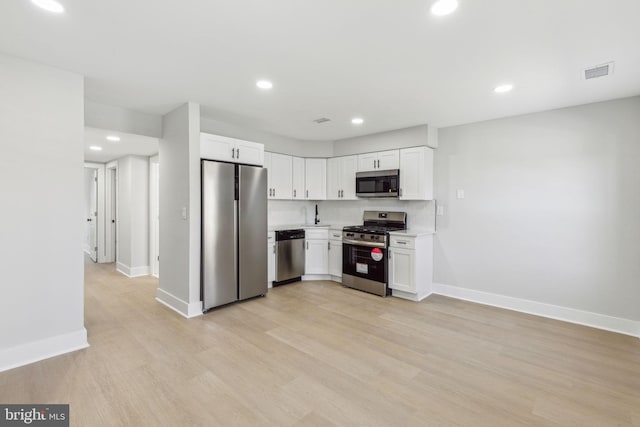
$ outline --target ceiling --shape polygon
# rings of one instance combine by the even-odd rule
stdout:
[[[85,127],[85,133],[84,144],[85,162],[105,163],[129,155],[136,155],[148,157],[158,153],[159,143],[158,139],[149,137],[88,127]],[[116,136],[120,138],[120,141],[115,142],[107,140],[107,136]],[[88,147],[97,146],[103,149],[100,151],[93,151]]]
[[[28,0],[3,0],[0,4],[0,51],[86,75],[86,97],[94,101],[161,115],[187,100],[202,104],[202,115],[242,126],[305,140],[333,140],[427,123],[441,127],[640,94],[640,24],[640,0],[459,0],[460,6],[454,14],[438,18],[428,13],[431,0],[325,0],[321,1],[295,0],[181,0],[59,0],[67,8],[64,15],[54,15],[34,7]],[[584,82],[583,68],[615,60],[615,73],[609,77]],[[508,94],[496,95],[492,88],[504,82],[512,82],[516,88]],[[274,81],[273,91],[261,91],[254,86],[260,77]],[[364,125],[351,125],[351,117],[364,117]],[[316,125],[314,118],[328,117],[333,121]]]

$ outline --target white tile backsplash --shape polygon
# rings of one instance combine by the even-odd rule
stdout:
[[[408,224],[409,228],[433,228],[435,220],[435,201],[402,201],[395,199],[363,199],[354,201],[321,201],[317,202],[307,201],[268,201],[269,226],[296,224],[313,223],[316,203],[318,204],[319,218],[322,223],[337,224],[348,224],[353,225],[362,224],[363,210],[402,211],[407,212]]]

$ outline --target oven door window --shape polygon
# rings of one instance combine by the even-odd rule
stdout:
[[[343,273],[383,283],[387,282],[386,262],[387,253],[385,248],[376,248],[363,246],[359,246],[345,243],[343,246]]]

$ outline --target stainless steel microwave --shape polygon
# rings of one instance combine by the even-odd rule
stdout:
[[[365,172],[356,172],[356,196],[361,197],[390,197],[397,198],[399,194],[399,169],[394,169],[390,170],[380,170]]]

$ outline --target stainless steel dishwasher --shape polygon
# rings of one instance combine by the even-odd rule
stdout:
[[[276,244],[275,263],[275,280],[272,285],[276,286],[285,284],[300,280],[305,270],[305,250],[304,246],[305,238],[305,233],[304,229],[296,229],[292,230],[275,231]]]

